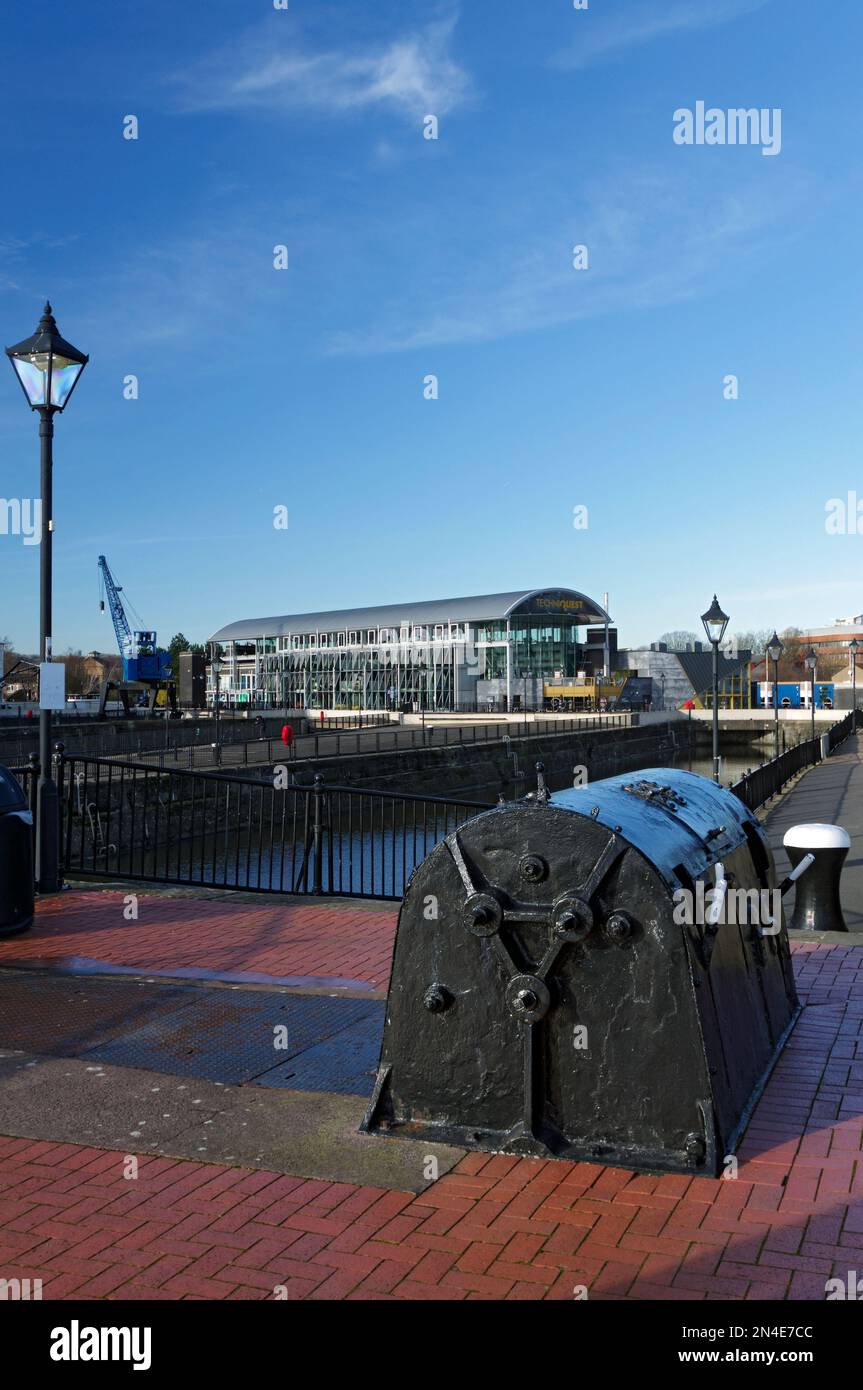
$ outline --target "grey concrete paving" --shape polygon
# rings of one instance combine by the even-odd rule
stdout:
[[[782,844],[784,834],[793,825],[808,822],[818,822],[841,825],[851,837],[851,848],[845,863],[841,881],[841,903],[846,924],[852,932],[863,932],[863,735],[857,734],[847,740],[833,756],[806,772],[765,818],[764,823],[775,859],[780,880],[789,872],[790,864]],[[783,902],[789,916],[793,908],[793,891]]]
[[[462,1149],[394,1138],[385,1141],[357,1132],[368,1102],[362,1097],[228,1085],[134,1068],[103,1065],[79,1059],[57,1058],[0,1050],[0,1131],[5,1135],[96,1146],[128,1153],[144,1153],[262,1169],[330,1180],[420,1192],[429,1186],[423,1172],[428,1154],[437,1158],[439,1174],[448,1172],[463,1156]]]
[[[387,1143],[357,1132],[374,1085],[384,1004],[368,996],[348,998],[283,989],[227,988],[181,981],[18,969],[2,971],[0,1010],[0,1134],[242,1166],[418,1192],[428,1185],[423,1166],[428,1153],[436,1157],[439,1173],[447,1172],[463,1156],[459,1148],[396,1139]],[[274,1032],[286,1033],[279,1054],[274,1048]]]

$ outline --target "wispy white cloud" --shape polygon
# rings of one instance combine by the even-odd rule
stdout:
[[[328,346],[333,355],[365,355],[489,341],[616,312],[658,307],[716,291],[717,275],[738,275],[770,250],[777,229],[808,196],[805,182],[792,177],[782,187],[774,181],[767,190],[757,179],[721,190],[694,188],[681,179],[642,168],[609,176],[588,188],[578,207],[524,196],[525,216],[491,213],[499,236],[491,255],[483,226],[476,227],[458,265],[448,264],[446,275],[436,276],[431,264],[420,288],[406,291],[404,283],[372,324],[333,333]],[[576,272],[571,263],[571,246],[577,242],[589,247],[590,269]],[[476,202],[495,208],[494,195],[488,190]],[[396,262],[397,249],[384,244],[381,253]],[[425,228],[424,246],[434,245],[434,229]]]
[[[667,35],[718,26],[754,12],[766,6],[771,0],[672,0],[655,0],[652,4],[637,0],[624,13],[587,19],[587,13],[579,18],[577,39],[572,46],[555,56],[552,65],[569,69],[582,69]]]
[[[131,257],[117,256],[106,260],[93,280],[81,287],[83,309],[77,320],[76,337],[82,341],[111,343],[110,355],[121,361],[127,355],[186,355],[188,371],[206,371],[208,354],[196,352],[189,360],[188,344],[209,339],[217,342],[250,332],[258,317],[273,301],[273,288],[284,284],[273,271],[272,246],[277,236],[264,234],[261,223],[280,221],[275,213],[263,214],[256,205],[243,214],[224,210],[222,199],[203,203],[195,220],[159,237]],[[297,215],[297,204],[282,205],[280,227]]]
[[[0,290],[22,292],[25,287],[28,258],[50,256],[54,251],[62,250],[78,240],[78,234],[69,234],[64,236],[35,232],[25,240],[13,236],[0,238]],[[41,292],[44,301],[45,290]]]
[[[414,119],[429,113],[443,115],[464,102],[471,92],[471,78],[451,53],[455,16],[431,21],[426,27],[366,46],[314,51],[282,36],[282,29],[267,24],[238,44],[211,54],[170,80],[175,89],[180,110],[186,111],[304,108],[333,116],[365,109],[389,109]]]

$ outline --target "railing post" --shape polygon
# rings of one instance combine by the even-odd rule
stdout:
[[[322,814],[323,782],[322,775],[318,773],[314,776],[313,797],[313,840],[314,860],[313,893],[319,896],[322,892]]]
[[[57,791],[57,828],[58,862],[57,877],[58,887],[63,888],[63,878],[64,856],[61,848],[64,842],[63,835],[63,819],[65,799],[65,745],[61,740],[54,744],[53,771],[53,778]]]
[[[38,752],[30,752],[28,759],[31,771],[28,787],[28,800],[29,808],[33,816],[34,830],[35,834],[35,822],[37,802],[37,789],[41,768]]]

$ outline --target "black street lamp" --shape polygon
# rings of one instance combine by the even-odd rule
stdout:
[[[849,650],[851,654],[852,676],[852,708],[854,712],[853,726],[856,730],[856,711],[857,707],[856,692],[856,668],[857,654],[860,644],[855,637],[849,644]]]
[[[40,663],[52,662],[52,538],[53,534],[52,489],[54,415],[65,409],[89,358],[59,335],[50,303],[46,303],[43,315],[33,336],[6,350],[31,410],[38,411],[41,452]],[[42,684],[40,680],[40,728],[39,745],[40,771],[38,785],[36,849],[36,883],[41,894],[59,891],[59,805],[57,788],[52,776],[51,753],[51,711],[42,704]]]
[[[817,665],[817,655],[813,647],[810,648],[805,658],[805,664],[810,673],[811,691],[811,717],[812,739],[815,740],[815,673]]]
[[[730,618],[720,608],[716,594],[708,611],[701,616],[705,632],[713,647],[713,737],[712,741],[714,780],[718,785],[720,781],[719,732],[718,704],[719,698],[719,647],[725,633]]]
[[[784,645],[775,630],[768,643],[766,649],[768,656],[772,660],[774,669],[773,692],[774,718],[774,743],[775,747],[774,756],[779,757],[779,704],[778,667],[781,656],[784,649]]]

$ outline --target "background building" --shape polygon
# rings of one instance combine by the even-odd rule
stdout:
[[[713,662],[712,649],[708,643],[695,642],[687,649],[671,649],[663,642],[656,642],[647,647],[618,652],[617,665],[652,679],[652,706],[654,710],[677,710],[690,700],[697,709],[712,704],[712,676]],[[748,669],[752,652],[742,651],[730,657],[721,652],[719,659],[719,687],[721,703],[747,705],[749,701],[749,684]]]
[[[225,626],[210,639],[221,646],[224,663],[220,679],[221,698],[292,708],[416,709],[515,708],[541,705],[543,678],[574,676],[594,662],[598,645],[581,641],[581,629],[611,621],[601,605],[576,590],[551,588],[380,607],[245,620]]]
[[[832,625],[802,630],[799,635],[799,643],[803,649],[810,646],[817,652],[820,667],[831,672],[850,666],[849,644],[855,637],[863,650],[863,614],[838,620]]]

